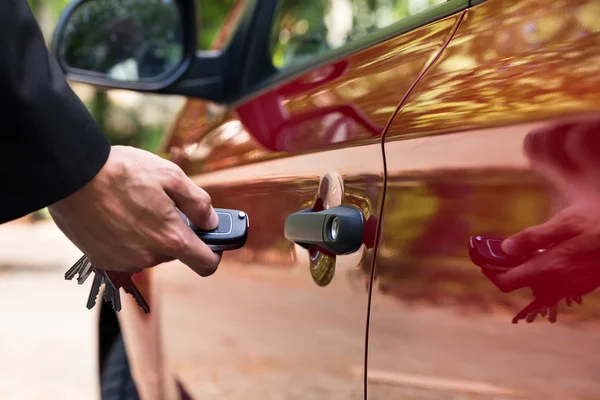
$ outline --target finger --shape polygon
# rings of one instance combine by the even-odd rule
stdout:
[[[187,246],[180,251],[176,256],[178,259],[202,277],[207,277],[216,272],[222,257],[222,253],[218,252],[214,252],[203,242],[197,237],[189,227],[184,227],[190,233],[186,235],[186,240]]]
[[[169,196],[175,203],[178,208],[197,226],[202,229],[207,230],[215,229],[218,225],[218,217],[211,203],[211,199],[207,192],[199,187],[181,171],[179,170],[174,178],[170,179],[164,183],[165,190]]]
[[[597,247],[597,240],[594,235],[581,235],[565,241],[541,253],[537,254],[522,264],[504,273],[494,275],[490,278],[502,291],[509,292],[522,287],[544,287],[543,297],[547,300],[552,299],[555,303],[574,291],[567,288],[579,278],[581,273],[586,270],[587,266],[586,262],[580,258],[582,254],[587,254]]]
[[[546,288],[554,288],[555,284],[556,272],[561,270],[566,264],[565,256],[561,253],[553,250],[547,251],[533,257],[522,264],[504,273],[486,274],[491,281],[502,291],[506,293],[525,287],[535,288],[541,285]],[[547,298],[554,297],[555,293],[538,293],[535,297],[548,299]]]
[[[161,235],[166,255],[177,259],[184,263],[198,274],[204,277],[208,276],[214,273],[218,267],[221,259],[221,253],[213,252],[194,232],[181,218],[176,210],[172,209],[172,214],[167,217],[168,222],[166,231]]]
[[[506,272],[504,269],[500,270],[499,269],[494,267],[495,266],[489,266],[485,263],[481,268],[482,273],[493,283],[498,287],[501,291],[506,292],[503,288],[497,285],[496,283],[498,279],[498,276]]]
[[[541,249],[547,249],[555,243],[561,242],[569,239],[580,233],[580,219],[575,216],[571,207],[561,211],[544,223],[536,226],[532,226],[504,240],[501,247],[504,252],[509,255],[530,255]]]

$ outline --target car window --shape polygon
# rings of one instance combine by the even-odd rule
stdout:
[[[279,10],[274,22],[271,41],[271,53],[273,65],[280,70],[288,67],[309,61],[313,58],[343,47],[355,41],[405,19],[423,12],[437,5],[447,2],[447,0],[280,0]]]

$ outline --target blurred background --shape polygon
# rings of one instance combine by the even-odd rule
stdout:
[[[96,313],[85,308],[90,282],[82,286],[63,280],[63,274],[81,255],[77,248],[68,241],[53,223],[46,208],[22,218],[0,226],[0,314],[4,317],[0,337],[0,399],[97,399]],[[103,91],[81,84],[72,83],[72,87],[84,102],[113,144],[131,145],[153,151],[160,145],[162,136],[184,102],[182,97],[145,94],[117,90]],[[235,0],[198,0],[198,27],[203,30],[197,45],[207,50]],[[28,0],[42,30],[48,46],[61,12],[71,0]]]

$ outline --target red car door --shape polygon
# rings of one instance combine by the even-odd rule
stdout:
[[[452,41],[407,97],[385,136],[387,182],[383,221],[372,290],[368,366],[368,399],[373,400],[397,398],[424,399],[591,399],[600,398],[598,343],[598,291],[583,296],[583,304],[560,302],[555,324],[552,308],[537,315],[527,315],[515,325],[511,323],[514,316],[534,299],[527,287],[505,294],[491,282],[469,256],[470,237],[489,236],[502,239],[551,219],[558,211],[584,200],[589,193],[582,177],[587,156],[597,160],[598,124],[586,128],[588,113],[597,116],[600,106],[600,63],[598,58],[600,1],[490,0],[468,9]],[[581,269],[580,265],[597,260],[598,240],[591,249],[570,255],[562,266],[560,247],[548,249],[545,270],[563,267],[563,281],[580,280],[594,290],[597,278]],[[551,126],[566,119],[584,124],[565,137],[563,128],[531,135],[536,128]],[[587,212],[579,218],[591,225],[597,225],[597,200],[589,201]],[[533,282],[561,286],[543,274]],[[557,247],[565,239],[555,238]]]
[[[263,67],[258,56],[239,65],[240,73],[254,69],[241,97],[226,108],[204,103],[189,103],[180,116],[167,151],[197,183],[210,193],[214,206],[244,210],[250,218],[250,235],[245,248],[225,254],[218,272],[203,280],[181,264],[171,263],[155,268],[153,282],[157,287],[155,299],[165,375],[175,380],[178,389],[194,398],[253,399],[362,398],[369,278],[373,261],[375,237],[384,190],[384,169],[381,144],[382,134],[401,99],[453,33],[460,17],[456,13],[466,6],[467,1],[431,2],[431,6],[411,8],[403,1],[382,2],[296,1],[284,0],[266,27],[270,38],[262,51],[269,55],[270,68]],[[349,207],[364,219],[358,248],[343,255],[303,241],[301,234],[296,245],[286,238],[286,217],[300,211],[338,210],[340,206]],[[210,118],[196,112],[200,105],[213,112]]]

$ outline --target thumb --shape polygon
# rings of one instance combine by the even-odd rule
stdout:
[[[218,225],[218,217],[214,209],[211,204],[211,199],[208,193],[199,187],[182,172],[180,178],[170,180],[164,184],[164,188],[170,198],[174,201],[176,205],[195,225],[204,230],[210,230],[215,229]]]
[[[541,249],[546,249],[552,246],[553,244],[567,240],[575,236],[579,233],[579,228],[574,214],[572,208],[568,208],[560,212],[544,223],[536,226],[532,226],[504,240],[501,246],[503,251],[507,254],[512,256],[517,255],[529,255]]]

